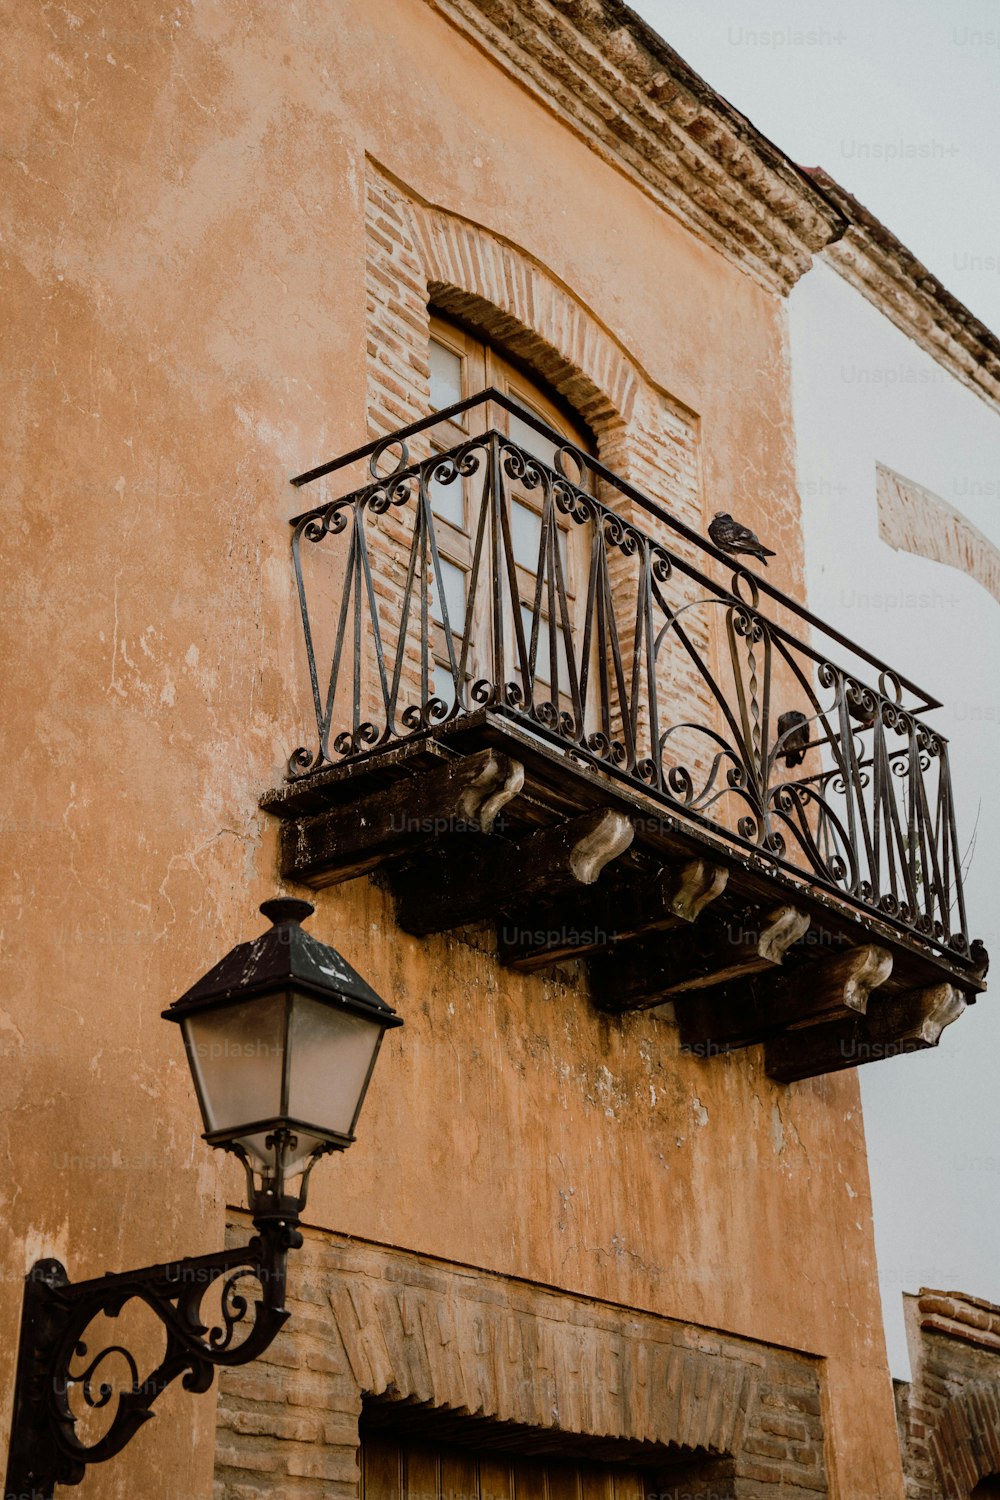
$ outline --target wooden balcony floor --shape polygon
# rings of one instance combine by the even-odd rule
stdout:
[[[985,990],[985,953],[976,948],[968,960],[942,953],[901,927],[726,839],[724,832],[672,808],[494,710],[483,709],[445,726],[286,784],[263,798],[262,807],[282,821],[282,876],[315,888],[378,871],[393,891],[400,927],[422,935],[482,922],[495,924],[500,961],[526,971],[579,959],[588,965],[593,1002],[608,1012],[655,1007],[675,1017],[685,1046],[704,1058],[761,1042],[768,1074],[788,1082],[935,1045],[943,1029]]]

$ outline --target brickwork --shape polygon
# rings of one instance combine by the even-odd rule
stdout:
[[[1000,1307],[959,1293],[926,1290],[905,1299],[913,1379],[910,1384],[897,1386],[897,1413],[908,1500],[968,1500],[981,1481],[1000,1477]]]
[[[429,380],[426,276],[409,231],[404,201],[391,183],[375,171],[366,172],[366,309],[368,324],[368,423],[371,438],[404,427],[426,415],[429,408]]]
[[[404,203],[391,184],[375,172],[367,172],[365,184],[367,359],[367,414],[369,438],[375,439],[399,430],[427,415],[430,402],[426,276],[407,227]],[[391,508],[370,522],[380,542],[373,585],[379,601],[380,627],[390,661],[397,650],[399,625],[415,516],[414,505]],[[402,705],[421,698],[417,645],[407,656],[399,698]],[[372,717],[381,728],[382,716],[377,682],[372,677],[367,684]],[[414,458],[427,454],[426,440],[417,439],[410,447]],[[390,467],[398,449],[386,457]]]
[[[353,1500],[357,1492],[358,1421],[364,1396],[384,1396],[558,1436],[571,1453],[573,1436],[651,1445],[652,1456],[709,1455],[711,1464],[726,1457],[732,1500],[827,1493],[817,1362],[807,1357],[685,1324],[406,1254],[315,1233],[293,1260],[289,1297],[292,1319],[267,1354],[253,1365],[222,1374],[215,1500],[302,1500],[319,1495]]]
[[[702,527],[698,418],[649,383],[606,328],[524,252],[463,219],[419,202],[370,163],[366,177],[369,435],[378,437],[426,414],[429,403],[427,355],[430,304],[470,324],[504,352],[522,360],[574,407],[595,434],[601,460],[695,529]],[[683,717],[709,723],[715,717],[703,679],[684,647],[670,634],[657,661],[662,726]],[[377,582],[384,640],[394,650],[412,526],[412,507],[403,507],[376,522],[384,540]],[[635,619],[636,559],[612,553],[609,567],[624,626]],[[608,502],[676,552],[695,560],[696,549],[618,494],[607,495]],[[668,760],[696,769],[709,759],[697,735],[685,730],[671,741]],[[697,650],[707,653],[711,612],[702,608],[684,615],[684,629]],[[664,590],[674,609],[691,603],[699,590],[678,570]],[[415,649],[404,680],[404,700],[419,693]],[[653,753],[647,713],[638,725],[643,754]],[[625,678],[630,681],[633,659],[631,636],[622,641]]]

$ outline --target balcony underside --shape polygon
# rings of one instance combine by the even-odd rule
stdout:
[[[684,1047],[705,1058],[762,1042],[766,1072],[785,1083],[936,1045],[943,1029],[984,990],[985,954],[977,944],[966,958],[924,943],[910,929],[828,890],[678,809],[570,753],[499,710],[484,709],[370,754],[293,781],[266,796],[261,805],[281,820],[284,878],[318,888],[377,871],[393,893],[400,927],[419,936],[485,922],[494,925],[500,961],[524,972],[577,960],[587,964],[594,1003],[609,1013],[652,1007],[676,1019]]]

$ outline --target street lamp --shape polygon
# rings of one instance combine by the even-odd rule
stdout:
[[[289,1315],[284,1305],[287,1253],[303,1243],[298,1228],[312,1168],[321,1155],[349,1147],[385,1030],[403,1023],[335,949],[311,937],[299,924],[315,910],[308,901],[275,898],[259,908],[273,926],[256,940],[237,947],[162,1014],[180,1025],[209,1143],[238,1155],[246,1171],[248,1199],[256,1234],[247,1245],[72,1284],[58,1260],[38,1260],[26,1277],[6,1486],[6,1500],[52,1500],[55,1484],[79,1484],[88,1464],[114,1457],[153,1414],[152,1403],[178,1375],[188,1391],[207,1391],[216,1367],[245,1364],[266,1350]],[[134,1298],[157,1314],[166,1332],[166,1353],[157,1368],[143,1379],[129,1350],[112,1344],[90,1359],[83,1334],[98,1315],[114,1317]],[[96,1443],[82,1442],[69,1398],[75,1388],[87,1408],[103,1409],[112,1401],[113,1389],[98,1373],[112,1354],[125,1361],[132,1383],[119,1393],[113,1419]],[[202,1317],[203,1298],[219,1279],[221,1322],[210,1328]],[[258,1281],[261,1293],[252,1308],[237,1284],[246,1277]]]

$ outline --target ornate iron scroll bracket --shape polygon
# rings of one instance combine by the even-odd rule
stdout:
[[[203,1393],[210,1388],[216,1367],[246,1364],[265,1351],[290,1315],[284,1305],[288,1251],[303,1244],[297,1225],[301,1200],[289,1197],[275,1203],[273,1199],[254,1220],[258,1233],[247,1245],[73,1284],[59,1260],[38,1260],[26,1277],[5,1500],[52,1500],[55,1485],[80,1484],[88,1465],[116,1456],[153,1414],[152,1405],[171,1382],[181,1376],[184,1389]],[[159,1366],[142,1378],[135,1358],[123,1344],[109,1344],[92,1356],[83,1337],[89,1325],[101,1315],[115,1318],[130,1301],[140,1301],[156,1315],[166,1332],[166,1348]],[[118,1399],[111,1422],[97,1440],[88,1444],[79,1437],[71,1396],[84,1409],[99,1411]],[[100,1372],[106,1360],[114,1358],[124,1365],[129,1382],[118,1393]],[[202,1303],[210,1288],[221,1281],[220,1306],[214,1327],[202,1319]],[[261,1290],[253,1305],[238,1287],[244,1279],[256,1280]],[[237,1337],[246,1323],[246,1338]]]

